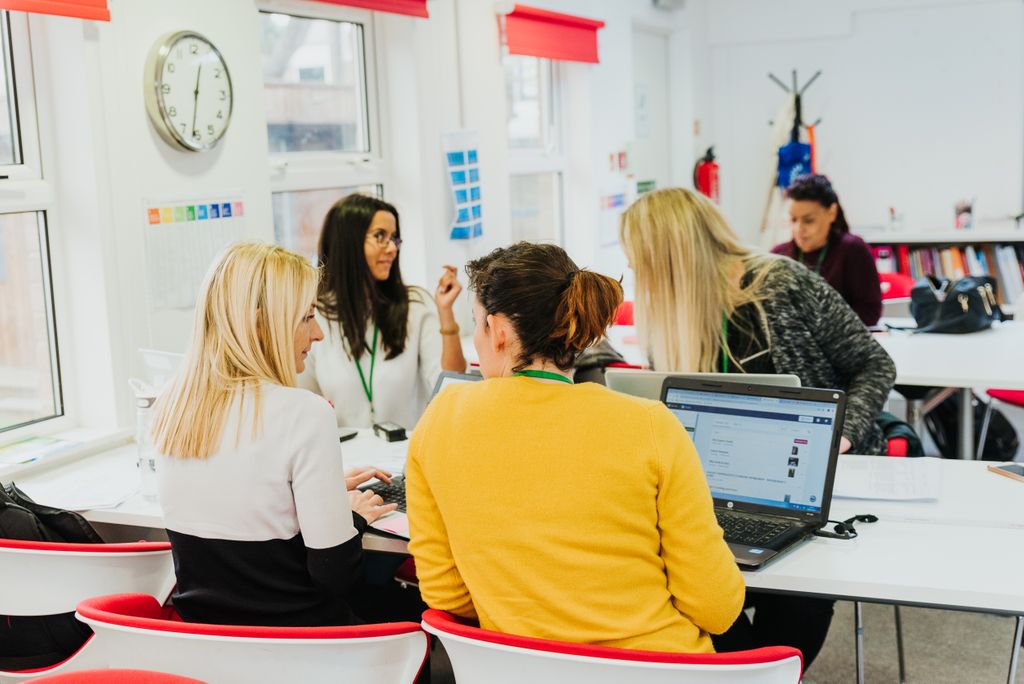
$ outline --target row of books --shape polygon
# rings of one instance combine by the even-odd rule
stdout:
[[[976,276],[987,275],[995,277],[998,282],[1001,303],[1015,303],[1024,292],[1024,244],[990,244],[937,247],[933,246],[887,245],[875,245],[871,247],[879,273],[903,273],[917,279],[926,275],[933,275],[954,280],[970,275]]]

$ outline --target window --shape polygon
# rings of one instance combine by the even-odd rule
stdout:
[[[512,209],[512,226],[513,240],[519,240],[564,243],[562,232],[561,183],[562,177],[560,173],[550,172],[546,173],[535,173],[513,174],[510,179],[510,197]]]
[[[43,181],[39,162],[39,148],[35,112],[35,100],[27,17],[21,13],[0,12],[0,174],[4,188],[11,191],[0,197],[0,433],[64,415],[50,264],[48,209],[52,201],[52,190]]]
[[[370,152],[363,40],[363,26],[357,23],[290,16],[285,14],[266,12],[262,14],[263,41],[262,51],[269,147],[271,153],[305,152],[316,151],[365,153]]]
[[[383,197],[386,175],[381,153],[375,65],[373,16],[371,12],[323,3],[298,4],[275,0],[263,2],[261,17],[263,68],[275,241],[315,261],[319,236],[326,213],[335,202],[354,191]],[[303,17],[290,13],[300,7]]]
[[[559,151],[558,127],[556,118],[558,111],[555,100],[554,75],[555,67],[550,60],[532,57],[508,55],[504,60],[507,95],[509,144],[513,150],[528,150],[547,153]]]
[[[2,430],[58,416],[63,413],[56,350],[46,222],[44,212],[0,213],[0,301],[4,302],[0,310],[0,426]]]
[[[557,65],[549,60],[533,57],[509,55],[504,58],[507,99],[507,123],[510,154],[511,236],[513,240],[548,241],[564,244],[564,226],[562,206],[562,183],[565,161],[562,143]]]
[[[381,197],[383,188],[379,185],[359,186],[274,193],[272,197],[275,241],[283,246],[307,257],[315,263],[317,259],[319,235],[327,212],[337,201],[348,195],[356,192]]]

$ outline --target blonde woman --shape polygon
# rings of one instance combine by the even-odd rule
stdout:
[[[785,373],[799,375],[803,386],[842,389],[848,394],[841,450],[864,454],[885,453],[885,439],[875,422],[894,383],[895,369],[892,361],[841,296],[820,277],[790,259],[753,252],[741,243],[717,208],[704,197],[679,187],[644,194],[623,215],[619,235],[636,278],[635,314],[641,341],[649,352],[652,365],[659,370],[742,373]],[[794,645],[802,650],[808,665],[820,649],[831,617],[832,602],[758,596],[757,618],[747,640]]]
[[[370,492],[347,491],[333,409],[321,398],[294,385],[312,345],[324,337],[313,315],[320,273],[298,255],[273,245],[244,243],[231,246],[217,258],[206,277],[196,306],[193,337],[182,374],[158,402],[153,435],[161,456],[158,468],[159,490],[178,581],[173,603],[184,620],[228,624],[316,626],[357,622],[348,595],[361,578],[361,534],[368,522],[393,509]],[[353,486],[370,475],[358,472],[348,483]]]

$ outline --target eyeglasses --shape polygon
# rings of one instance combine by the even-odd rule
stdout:
[[[378,230],[367,235],[367,239],[371,241],[379,248],[386,248],[389,242],[393,243],[396,249],[401,249],[402,239],[396,235],[388,235],[388,233],[383,230]]]

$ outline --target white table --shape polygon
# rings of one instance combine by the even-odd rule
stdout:
[[[134,443],[125,446],[47,468],[34,467],[21,477],[17,472],[4,474],[4,481],[12,480],[39,501],[64,508],[81,509],[73,502],[82,501],[81,492],[86,491],[90,500],[105,495],[108,502],[121,501],[117,506],[81,510],[84,517],[94,523],[164,530],[163,516],[158,501],[145,499],[138,490],[137,452]],[[368,430],[361,430],[358,436],[341,444],[341,450],[346,468],[374,465],[396,473],[403,472],[408,441],[388,443],[376,437]],[[363,536],[363,547],[367,550],[395,553],[408,553],[405,540],[374,534],[372,529]]]
[[[989,330],[962,335],[948,334],[915,334],[908,331],[895,331],[875,335],[877,340],[895,361],[898,384],[931,387],[952,388],[960,393],[960,403],[958,456],[963,459],[974,458],[974,422],[971,387],[1024,390],[1024,367],[1018,362],[1024,349],[1024,322],[1010,321],[996,324]]]
[[[849,541],[814,538],[759,571],[744,573],[748,588],[764,591],[851,600],[991,613],[1017,617],[1008,681],[1013,684],[1024,626],[1024,585],[1019,578],[1024,562],[1024,484],[987,471],[985,462],[940,460],[941,486],[937,501],[892,501],[833,499],[830,518],[843,519],[862,512],[879,516],[877,524],[857,523],[859,537]],[[134,477],[134,449],[129,446],[32,474],[19,482],[36,492],[71,482],[97,487]],[[85,517],[94,522],[163,529],[159,506],[135,494],[112,509],[85,511]],[[403,460],[407,442],[387,444],[365,433],[343,446],[347,466],[363,465],[374,462],[391,467]],[[407,552],[405,541],[364,534],[364,548],[396,553]],[[836,481],[841,483],[846,459],[875,458],[881,467],[896,467],[903,459],[842,455]]]

